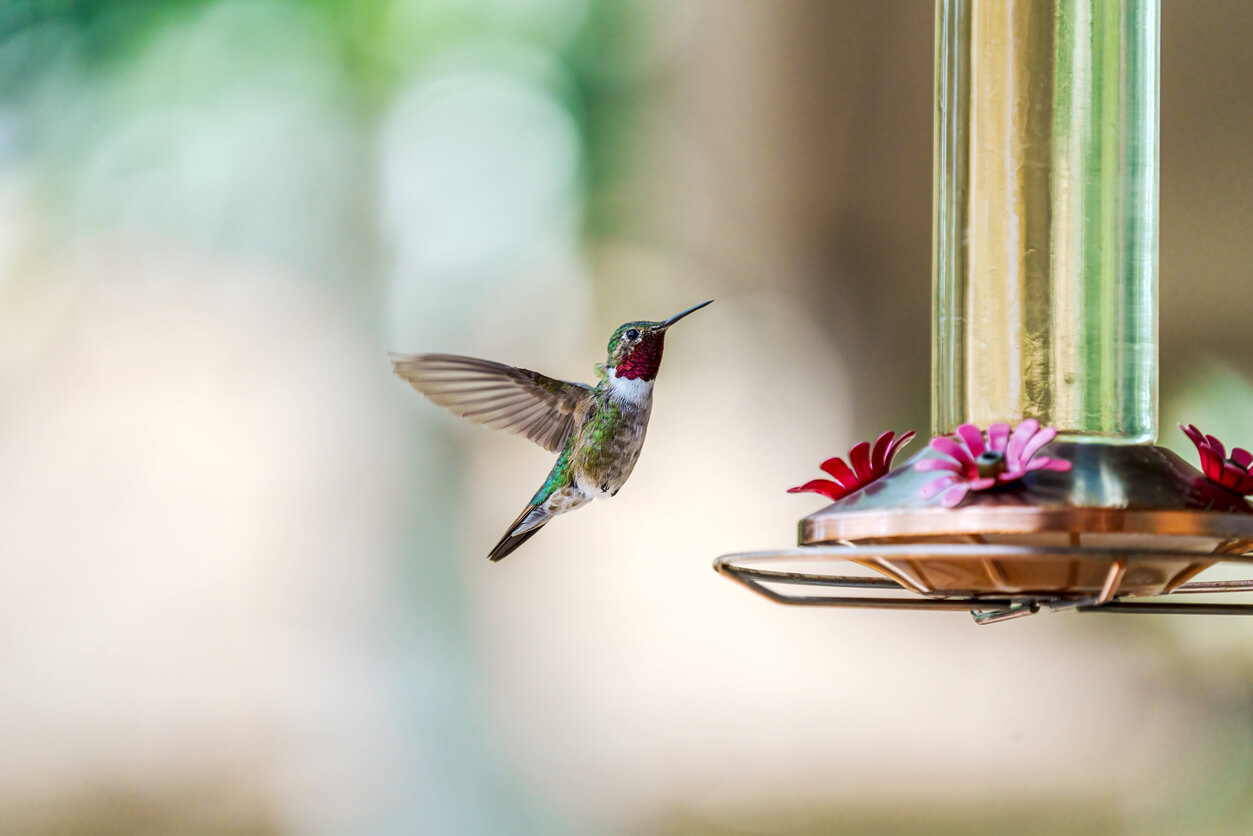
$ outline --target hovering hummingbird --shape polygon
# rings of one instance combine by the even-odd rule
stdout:
[[[391,355],[394,371],[430,400],[473,422],[517,433],[560,455],[542,486],[487,557],[495,562],[513,552],[555,516],[577,508],[596,498],[614,497],[629,477],[642,449],[652,404],[653,383],[660,367],[666,330],[686,316],[712,303],[708,301],[661,321],[629,321],[615,330],[609,340],[607,362],[596,365],[600,381],[594,386],[555,379],[533,371],[475,358],[443,354]]]

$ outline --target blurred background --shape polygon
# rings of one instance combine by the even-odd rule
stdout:
[[[1249,833],[1253,828],[1253,624],[1234,619],[1043,616],[983,630],[961,615],[799,611],[771,605],[711,572],[717,554],[793,544],[796,522],[823,502],[783,491],[818,475],[817,463],[883,428],[929,430],[932,3],[917,0],[0,0],[0,832],[18,834],[398,834]],[[1162,9],[1161,440],[1194,460],[1177,420],[1248,445],[1253,391],[1247,224],[1253,213],[1253,5],[1197,0]],[[645,454],[622,495],[563,518],[498,566],[483,558],[544,477],[553,457],[525,441],[458,422],[390,376],[388,349],[480,355],[587,382],[614,326],[634,318],[660,319],[710,297],[718,301],[671,334]]]

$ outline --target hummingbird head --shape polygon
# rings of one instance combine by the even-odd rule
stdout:
[[[608,359],[605,365],[615,377],[651,381],[656,377],[661,363],[666,329],[689,314],[710,304],[712,299],[684,311],[663,321],[635,321],[622,324],[612,335],[608,345]]]

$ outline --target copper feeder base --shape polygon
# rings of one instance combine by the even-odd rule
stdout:
[[[914,471],[914,462],[939,455],[929,448],[878,481],[800,521],[800,549],[723,556],[714,565],[719,572],[780,603],[890,608],[969,610],[981,624],[1034,613],[1042,606],[1113,612],[1170,612],[1253,614],[1250,604],[1121,601],[1182,594],[1253,591],[1253,580],[1188,583],[1197,574],[1221,562],[1253,562],[1253,511],[1243,498],[1215,484],[1168,449],[1156,446],[1053,442],[1047,454],[1073,462],[1071,473],[1034,472],[1018,488],[968,494],[962,505],[951,510],[919,495],[934,473]],[[838,558],[874,570],[884,578],[761,568],[761,564],[807,563]],[[914,592],[915,598],[851,597],[834,591],[852,588]],[[824,590],[822,595],[797,594],[791,590],[807,586]]]

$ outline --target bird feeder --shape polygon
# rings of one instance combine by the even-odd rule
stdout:
[[[932,444],[886,475],[893,448],[890,435],[851,454],[836,502],[799,522],[799,549],[726,555],[714,562],[718,572],[779,603],[864,608],[970,611],[981,624],[1029,615],[1045,607],[1089,612],[1253,614],[1248,603],[1175,596],[1253,591],[1253,581],[1196,581],[1194,576],[1222,562],[1253,562],[1253,508],[1243,497],[1253,456],[1238,449],[1228,461],[1221,443],[1189,427],[1206,469],[1202,472],[1155,442],[1157,434],[1157,289],[1159,0],[938,0],[936,13],[933,268]],[[850,572],[849,562],[877,573]]]

